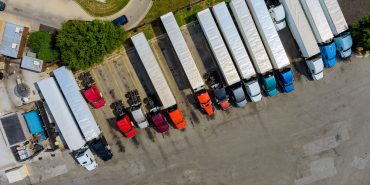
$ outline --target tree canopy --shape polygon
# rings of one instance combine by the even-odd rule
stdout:
[[[112,22],[95,20],[90,22],[86,21],[72,21],[64,23],[57,37],[57,41],[56,45],[60,50],[62,63],[66,65],[70,68],[76,70],[81,69],[85,70],[94,65],[102,62],[105,55],[111,53],[120,46],[124,38],[125,34],[124,30],[120,27],[114,26]]]
[[[356,45],[362,47],[366,50],[370,50],[370,14],[369,14],[357,22],[356,22],[352,25],[352,29],[351,33],[354,41]]]
[[[55,41],[51,34],[49,32],[43,31],[38,31],[36,32],[32,32],[29,37],[27,44],[31,49],[31,50],[37,54],[37,58],[41,59],[47,62],[49,62],[57,60],[59,55],[58,51],[54,48]]]

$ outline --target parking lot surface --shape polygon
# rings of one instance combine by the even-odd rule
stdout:
[[[155,93],[148,77],[135,50],[130,48],[108,57],[104,63],[92,69],[91,74],[95,79],[107,102],[105,108],[92,110],[114,154],[113,160],[106,162],[98,161],[99,167],[94,172],[88,172],[77,166],[65,174],[46,181],[40,180],[40,184],[89,184],[93,185],[108,184],[175,185],[189,184],[194,185],[238,184],[268,185],[266,184],[282,185],[293,184],[297,185],[314,184],[359,185],[370,184],[369,168],[368,164],[370,149],[369,138],[370,126],[368,122],[370,115],[368,107],[370,100],[370,72],[369,58],[354,58],[340,62],[333,68],[324,70],[324,79],[319,81],[308,81],[304,63],[298,59],[297,49],[288,29],[280,33],[285,48],[293,63],[296,90],[288,94],[283,94],[270,98],[264,97],[261,102],[248,104],[245,108],[233,108],[227,111],[217,110],[214,116],[208,117],[196,108],[188,82],[167,36],[163,35],[151,40],[150,44],[157,58],[180,108],[184,114],[188,124],[184,131],[177,130],[172,127],[168,133],[159,134],[153,128],[139,129],[137,136],[131,139],[125,138],[115,125],[115,119],[109,104],[122,99],[126,107],[125,93],[131,90],[137,89],[142,99]],[[217,68],[199,25],[193,23],[182,28],[183,33],[202,75]]]

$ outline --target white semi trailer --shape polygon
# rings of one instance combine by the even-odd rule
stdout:
[[[184,38],[174,16],[172,12],[168,13],[160,17],[168,35],[186,75],[193,91],[195,98],[202,109],[207,115],[214,115],[214,109],[209,95],[206,89],[206,86],[193,58]]]
[[[86,141],[80,131],[74,119],[72,114],[69,109],[67,104],[62,95],[56,82],[53,77],[49,77],[37,82],[37,85],[41,92],[43,98],[45,99],[48,109],[47,109],[52,116],[61,134],[63,139],[71,151],[72,156],[84,167],[89,171],[94,170],[97,166],[95,159],[90,149],[86,145]]]
[[[325,67],[332,67],[336,65],[336,46],[333,37],[334,37],[329,25],[325,17],[325,15],[318,0],[299,0],[302,7],[309,22],[311,28],[315,36],[316,40],[319,45]]]
[[[197,17],[203,31],[207,40],[211,50],[222,73],[225,81],[228,87],[227,88],[236,106],[241,107],[245,106],[247,102],[244,91],[241,84],[241,80],[232,60],[225,44],[223,40],[220,32],[217,27],[215,20],[214,20],[210,10],[208,8],[197,13]]]
[[[337,0],[320,0],[320,2],[321,6],[324,11],[327,20],[332,31],[334,35],[334,41],[336,45],[337,50],[342,58],[347,58],[351,56],[352,52],[351,47],[352,49],[352,38],[350,33],[349,28],[339,4]]]
[[[251,57],[252,61],[257,72],[260,76],[262,81],[262,87],[268,96],[273,96],[277,94],[276,83],[275,78],[273,74],[273,69],[264,46],[260,37],[257,29],[249,10],[245,0],[232,0],[230,3],[230,7],[232,11],[240,32],[243,38],[244,42],[247,47]]]
[[[177,129],[184,129],[186,125],[186,122],[183,116],[178,107],[174,96],[168,84],[155,56],[146,39],[143,33],[140,33],[130,38],[132,41],[137,51],[147,73],[151,81],[162,104],[163,109]]]
[[[317,80],[323,78],[323,72],[324,66],[321,55],[320,50],[316,41],[313,33],[307,20],[303,10],[298,0],[280,0],[284,7],[286,12],[286,17],[288,25],[297,44],[298,44],[301,54],[305,58],[308,69],[308,71],[311,75],[312,79]]]
[[[228,47],[235,64],[239,72],[239,74],[242,79],[242,83],[248,95],[253,102],[260,101],[262,97],[260,87],[256,78],[256,72],[245,48],[242,40],[235,25],[228,9],[224,1],[212,7],[212,9],[215,17],[224,39]]]
[[[273,67],[275,69],[275,73],[277,77],[278,82],[284,92],[291,92],[294,90],[293,79],[293,73],[290,66],[290,62],[281,41],[273,23],[264,0],[247,0],[247,4],[254,19],[263,42]]]
[[[74,77],[73,73],[64,66],[52,71],[62,92],[79,127],[85,139],[98,156],[105,161],[111,159],[112,155],[109,145],[106,143],[101,131],[85,100],[80,91],[81,91]],[[102,147],[98,147],[98,152],[95,146],[100,146],[103,145]]]

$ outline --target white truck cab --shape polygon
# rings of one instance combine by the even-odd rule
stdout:
[[[281,4],[277,6],[272,6],[269,8],[269,12],[272,19],[274,23],[276,30],[279,31],[285,28],[286,27],[286,23],[285,18],[286,17],[284,9],[282,5]]]
[[[248,82],[244,84],[245,88],[246,91],[250,98],[252,102],[257,102],[261,100],[262,98],[260,86],[257,80],[251,80],[253,81],[248,81]]]
[[[323,75],[324,65],[321,57],[319,58],[310,59],[306,60],[306,62],[307,66],[309,71],[308,71],[311,76],[313,80],[319,80],[323,78]]]
[[[132,117],[133,115],[134,120],[139,128],[145,128],[149,126],[149,124],[143,111],[140,105],[137,109],[131,111]]]
[[[97,164],[93,155],[90,149],[88,148],[83,148],[82,150],[76,151],[74,156],[77,161],[78,161],[80,165],[87,169],[88,171],[92,171],[92,170],[96,169],[97,165]]]

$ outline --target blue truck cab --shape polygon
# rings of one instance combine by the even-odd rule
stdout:
[[[349,31],[347,31],[342,34],[338,35],[339,36],[334,37],[334,41],[336,45],[336,48],[338,52],[340,57],[344,59],[350,57],[352,53],[352,49],[351,48],[353,43],[352,38]]]
[[[288,93],[293,91],[294,90],[293,79],[293,73],[291,69],[292,68],[286,68],[281,71],[277,71],[276,73],[278,80],[279,84],[281,87],[283,91],[283,92]]]
[[[269,74],[262,77],[262,87],[267,95],[267,96],[271,96],[272,97],[277,95],[277,84],[275,78],[273,74]]]
[[[324,67],[329,68],[330,68],[336,65],[336,46],[335,42],[330,42],[330,43],[322,45],[320,45],[320,50],[324,64]]]

